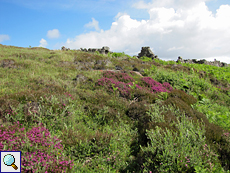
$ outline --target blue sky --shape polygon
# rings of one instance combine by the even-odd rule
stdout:
[[[149,46],[152,50],[160,59],[167,60],[177,60],[179,55],[184,59],[205,59],[209,61],[218,60],[222,62],[230,63],[230,0],[195,0],[191,1],[185,0],[95,0],[0,0],[0,44],[24,47],[34,47],[41,46],[50,49],[59,49],[63,46],[73,49],[88,48],[100,48],[104,46],[109,46],[111,51],[116,52],[124,52],[130,56],[137,55],[143,46]]]

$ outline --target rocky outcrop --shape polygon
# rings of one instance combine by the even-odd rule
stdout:
[[[69,48],[65,48],[65,46],[62,46],[61,50],[63,51],[67,51],[71,49]]]
[[[177,62],[176,60],[177,64],[179,61],[182,63],[198,64],[203,64],[215,66],[220,67],[227,67],[228,65],[229,64],[222,62],[218,61],[217,62],[215,58],[214,61],[206,61],[205,59],[201,60],[191,59],[193,60],[188,59],[184,60],[179,56]]]
[[[158,59],[157,54],[156,57],[152,51],[151,51],[150,47],[142,47],[142,49],[140,53],[139,53],[137,57],[140,58],[144,56],[154,59],[156,59],[154,58]]]
[[[78,49],[78,51],[91,52],[96,52],[97,51],[101,54],[105,54],[112,53],[114,52],[111,52],[109,47],[105,46],[101,48],[89,48],[88,51],[85,47],[84,49],[82,48]],[[61,48],[62,51],[67,51],[71,49],[69,48],[65,48],[67,47],[63,46]],[[75,50],[74,48],[73,50]]]
[[[89,48],[88,51],[85,47],[84,49],[80,48],[81,51],[88,52],[93,52],[97,51],[101,54],[105,54],[112,53],[114,52],[111,52],[109,47],[105,46],[101,48]]]
[[[181,63],[201,64],[203,64],[210,65],[220,67],[228,67],[228,64],[223,62],[218,61],[217,62],[215,58],[214,61],[206,61],[205,59],[201,60],[191,59],[193,60],[187,59],[183,60],[179,55],[177,62],[176,60],[177,64],[180,60]],[[145,56],[146,57],[152,58],[153,61],[153,59],[157,59],[159,60],[158,56],[153,53],[150,48],[151,47],[142,47],[141,52],[137,55],[139,56],[133,56],[133,57],[138,59]],[[98,51],[101,54],[106,54],[110,53],[112,54],[114,52],[111,52],[109,47],[105,46],[101,48],[88,48],[90,49],[82,48],[78,49],[78,51],[90,52],[91,53]],[[70,48],[66,48],[64,45],[61,49],[62,51],[66,51],[70,50]]]

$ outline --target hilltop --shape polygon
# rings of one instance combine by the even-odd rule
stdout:
[[[39,47],[29,48],[0,45],[0,121],[1,125],[0,150],[5,151],[22,151],[22,172],[31,171],[46,172],[59,172],[63,171],[72,172],[178,172],[227,172],[230,168],[230,67],[219,67],[203,64],[191,64],[150,58],[145,56],[138,58],[129,56],[124,53],[118,53],[114,52],[103,55],[98,52],[87,52],[76,50],[51,50]]]

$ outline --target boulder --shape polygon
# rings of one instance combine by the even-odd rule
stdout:
[[[104,54],[108,54],[110,52],[110,48],[106,46],[104,46],[103,48],[102,46],[102,51],[106,53]]]
[[[102,54],[106,54],[106,51],[102,49],[100,52]]]
[[[61,48],[62,51],[67,51],[71,49],[69,48],[65,48],[67,47],[63,46]]]
[[[115,70],[123,70],[122,67],[117,65],[116,67],[115,65]]]
[[[62,46],[61,49],[63,51],[67,50],[66,49],[65,46]]]
[[[154,59],[155,57],[155,56],[151,50],[150,47],[142,47],[142,49],[140,53],[138,54],[138,58],[140,58],[144,56]]]
[[[102,49],[109,52],[110,48],[106,46],[102,47]]]

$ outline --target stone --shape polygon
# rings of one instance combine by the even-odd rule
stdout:
[[[157,55],[156,56],[155,54],[154,59],[159,59]]]
[[[103,47],[102,48],[102,49],[109,52],[110,50],[110,48],[106,46],[105,46]]]
[[[154,59],[155,57],[154,53],[151,51],[150,47],[142,47],[142,49],[140,53],[138,54],[138,58],[140,58],[144,56]]]
[[[97,51],[101,54],[106,54],[111,53],[111,54],[114,52],[111,52],[109,47],[105,46],[101,47],[103,48],[90,48],[87,50],[88,49],[84,49],[80,48],[81,51],[87,52],[91,52],[92,53]]]
[[[61,49],[63,51],[67,50],[66,49],[65,46],[62,46]]]
[[[76,77],[76,78],[73,79],[77,84],[87,81],[88,78],[86,77],[82,74],[78,74]]]
[[[139,68],[138,70],[135,66],[133,69],[133,71],[139,71]]]
[[[118,66],[115,66],[115,70],[123,70],[122,67]]]
[[[106,54],[105,51],[106,50],[101,50],[100,53],[102,54]]]
[[[61,48],[62,51],[67,51],[71,49],[69,48],[65,48],[67,47],[63,46]]]
[[[176,62],[178,63],[180,61],[182,63],[198,64],[203,64],[215,66],[220,67],[227,67],[228,65],[229,64],[225,63],[219,61],[215,61],[217,60],[215,58],[214,61],[210,61],[210,62],[205,60],[205,59],[200,60],[192,59],[193,60],[188,59],[184,60],[179,56]]]

